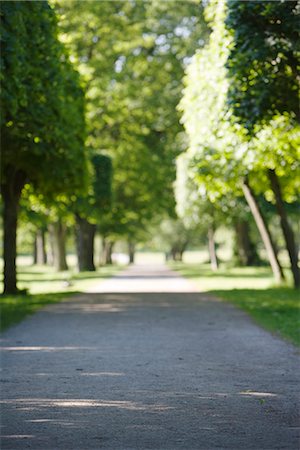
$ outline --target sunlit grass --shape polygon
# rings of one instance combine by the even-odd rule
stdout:
[[[211,271],[209,264],[198,264],[170,263],[171,268],[180,272],[180,274],[188,278],[202,291],[206,291],[220,298],[232,303],[246,311],[262,326],[271,331],[280,333],[280,335],[290,340],[295,344],[300,345],[300,297],[299,290],[295,290],[288,286],[284,287],[275,287],[271,270],[267,267],[230,268],[223,265],[217,272]]]
[[[75,269],[69,271],[57,272],[53,267],[39,266],[21,266],[18,270],[18,287],[21,289],[27,288],[31,294],[41,293],[70,292],[83,291],[96,285],[103,279],[114,275],[121,267],[113,265],[99,268],[94,272],[76,272]]]
[[[73,267],[70,271],[58,272],[52,267],[46,266],[36,266],[28,264],[28,260],[23,259],[23,265],[18,265],[18,289],[27,289],[28,295],[6,296],[0,296],[0,309],[1,313],[0,330],[2,331],[12,325],[19,322],[28,315],[33,313],[47,304],[56,303],[77,292],[83,292],[87,289],[99,284],[103,280],[116,274],[122,267],[114,265],[102,267],[93,272],[85,272],[77,273]],[[2,291],[2,282],[0,287]]]
[[[274,281],[271,270],[267,267],[247,267],[243,268],[239,267],[230,267],[225,264],[221,265],[218,271],[212,271],[209,264],[169,263],[170,267],[175,270],[178,270],[183,276],[189,278],[202,291],[209,291],[215,289],[229,290],[242,288],[244,289],[248,288],[263,289],[273,287]]]
[[[279,332],[283,336],[300,346],[300,300],[299,291],[291,288],[273,288],[260,290],[250,289],[222,290],[217,290],[211,291],[211,293],[240,307],[246,311],[261,325],[271,331]]]
[[[10,296],[1,296],[0,299],[1,313],[0,328],[1,332],[10,326],[19,322],[29,315],[35,312],[48,304],[51,304],[59,302],[66,298],[71,293],[59,292],[61,293],[43,294],[30,295]]]

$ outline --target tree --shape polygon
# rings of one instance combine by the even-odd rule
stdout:
[[[300,107],[299,96],[299,74],[297,69],[300,63],[298,46],[299,38],[299,4],[295,1],[271,2],[273,1],[257,2],[253,1],[239,2],[233,0],[228,3],[227,26],[233,36],[233,44],[230,49],[227,62],[228,72],[231,82],[228,92],[228,101],[232,108],[235,115],[256,137],[255,143],[267,133],[272,136],[272,141],[275,145],[272,150],[281,156],[275,164],[275,157],[266,163],[266,153],[258,144],[255,154],[255,159],[260,166],[265,166],[274,198],[291,264],[295,287],[300,287],[300,273],[298,265],[298,258],[293,231],[289,223],[284,202],[286,202],[280,182],[280,172],[295,172],[295,164],[299,175],[299,152],[295,151],[289,135],[294,130],[294,134],[299,132]]]
[[[226,20],[226,25],[233,37],[227,62],[228,72],[231,81],[228,93],[228,102],[236,115],[250,130],[257,123],[272,119],[276,114],[292,113],[300,120],[299,89],[299,13],[299,3],[295,1],[253,1],[241,2],[237,0],[229,0]]]
[[[174,261],[182,261],[184,253],[187,249],[189,245],[198,244],[201,240],[201,236],[196,228],[187,227],[181,218],[175,217],[171,218],[166,216],[164,219],[154,226],[154,236],[151,242],[154,248],[164,252],[167,260],[171,259]]]
[[[163,3],[152,0],[148,2],[94,2],[62,1],[54,3],[60,16],[61,38],[68,46],[75,62],[85,81],[87,92],[87,124],[89,132],[87,143],[91,150],[103,150],[112,157],[114,169],[113,193],[114,197],[113,211],[105,219],[105,235],[112,241],[119,237],[127,240],[131,248],[155,216],[175,209],[172,184],[175,178],[175,158],[180,150],[179,140],[175,137],[182,129],[175,107],[180,97],[184,64],[197,46],[203,45],[208,31],[202,17],[203,6],[193,1]]]
[[[215,204],[228,195],[241,196],[244,191],[248,203],[251,196],[251,203],[250,208],[259,227],[262,239],[265,245],[274,274],[279,282],[283,276],[266,222],[263,218],[258,204],[247,182],[248,191],[246,196],[245,181],[249,174],[249,163],[246,159],[249,148],[249,140],[247,130],[235,120],[232,110],[227,108],[226,102],[229,82],[225,65],[227,60],[232,39],[230,34],[224,27],[225,6],[223,2],[209,4],[206,10],[207,15],[212,27],[212,31],[209,42],[205,48],[197,52],[187,70],[184,94],[178,109],[183,111],[182,119],[189,139],[189,147],[188,152],[190,177],[195,181],[197,186],[204,186],[209,200]]]
[[[217,270],[219,266],[216,249],[215,236],[215,232],[219,222],[219,213],[216,203],[211,202],[208,195],[205,183],[201,183],[193,177],[193,169],[191,171],[189,155],[183,152],[177,159],[177,175],[175,185],[176,210],[179,217],[182,221],[185,229],[198,234],[198,239],[205,235],[207,239],[209,256],[212,270]]]
[[[78,267],[79,271],[91,271],[95,270],[94,259],[94,240],[97,224],[101,225],[104,216],[111,211],[112,195],[112,165],[111,158],[105,155],[99,154],[94,154],[91,158],[92,171],[91,176],[91,186],[88,194],[83,197],[78,197],[73,206],[76,218],[76,238],[78,262]]]
[[[72,194],[83,189],[86,169],[84,146],[85,125],[84,120],[84,100],[78,76],[69,62],[64,48],[57,38],[57,26],[55,14],[46,2],[13,2],[3,1],[1,5],[2,32],[1,37],[1,81],[5,80],[5,86],[1,93],[2,116],[1,121],[2,148],[1,159],[1,191],[3,200],[4,246],[4,293],[17,293],[16,278],[16,236],[19,201],[25,183],[29,183],[50,200],[60,193]]]

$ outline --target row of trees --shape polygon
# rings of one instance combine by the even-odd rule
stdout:
[[[299,213],[300,169],[299,143],[300,138],[299,115],[299,81],[296,68],[299,63],[297,18],[299,14],[297,3],[292,1],[276,2],[232,1],[227,5],[223,2],[211,2],[206,9],[206,15],[212,30],[209,41],[205,47],[197,51],[186,71],[184,94],[179,106],[188,139],[188,150],[178,158],[177,193],[178,212],[188,227],[194,226],[206,217],[210,237],[221,215],[225,212],[246,236],[245,224],[251,211],[265,246],[276,280],[280,283],[284,276],[264,210],[270,209],[269,201],[275,206],[290,261],[295,287],[300,287],[297,244],[286,211]],[[253,248],[248,238],[240,240],[247,243],[249,257]]]
[[[162,235],[159,245],[179,260],[187,246],[206,234],[213,268],[218,266],[214,240],[215,229],[223,223],[236,231],[235,255],[241,265],[256,264],[259,259],[251,230],[254,217],[265,245],[276,279],[281,281],[283,274],[268,224],[278,216],[290,258],[295,286],[299,285],[296,244],[286,211],[293,214],[297,207],[300,180],[298,160],[299,126],[297,64],[297,2],[228,2],[211,1],[205,8],[193,0],[161,2],[154,0],[147,2],[51,0],[39,2],[1,2],[1,44],[2,118],[1,188],[3,203],[4,252],[4,292],[16,293],[16,233],[19,202],[21,206],[21,222],[29,222],[36,235],[36,258],[45,263],[44,236],[48,231],[52,250],[52,261],[60,271],[66,269],[65,238],[67,227],[75,233],[79,270],[94,270],[94,239],[96,231],[101,234],[106,261],[110,261],[113,244],[120,239],[127,241],[132,262],[136,243],[149,238],[150,232]],[[185,90],[182,99],[183,78],[186,67]]]
[[[145,229],[162,215],[173,215],[175,205],[172,185],[176,171],[175,159],[181,149],[181,141],[175,137],[182,131],[176,106],[179,101],[186,58],[192,55],[195,49],[204,44],[208,31],[202,14],[203,8],[193,1],[161,3],[154,0],[148,2],[91,2],[71,1],[13,2],[5,1],[1,3],[2,34],[1,39],[1,78],[4,88],[1,93],[2,111],[1,127],[2,141],[1,188],[3,203],[4,252],[4,293],[17,293],[16,264],[16,236],[18,212],[21,201],[21,219],[31,222],[36,230],[38,254],[42,254],[45,230],[49,231],[54,262],[58,269],[66,269],[64,241],[67,226],[75,228],[79,270],[94,270],[93,253],[93,242],[96,229],[101,233],[109,256],[114,242],[121,238],[127,240],[133,257],[134,243],[144,237]]]
[[[3,206],[4,252],[4,293],[13,293],[17,291],[16,282],[16,237],[18,213],[21,194],[26,186],[31,186],[45,204],[54,204],[58,196],[69,196],[85,190],[87,177],[87,157],[84,143],[85,139],[84,94],[80,84],[79,76],[70,63],[65,47],[58,41],[58,28],[55,14],[46,2],[1,2],[1,144],[1,190]]]

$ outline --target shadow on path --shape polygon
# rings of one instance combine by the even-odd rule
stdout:
[[[138,290],[136,269],[132,269],[131,287],[126,279],[120,281],[129,292],[119,292],[120,286],[115,282],[120,276],[114,277],[104,287],[108,292],[89,294],[81,294],[56,305],[51,305],[2,335],[2,369],[1,373],[2,395],[2,435],[1,448],[17,450],[27,448],[43,450],[136,449],[188,450],[199,449],[298,449],[298,381],[299,355],[294,347],[259,328],[241,311],[208,295],[195,292],[193,287],[178,277],[163,272],[162,277],[167,284],[173,279],[173,284],[164,286],[165,292],[149,292],[151,285],[162,282],[149,268],[149,277],[143,268],[143,278],[148,278],[143,292],[130,292],[134,288]],[[182,288],[182,292],[166,292],[175,286]],[[119,286],[115,292],[110,288]]]

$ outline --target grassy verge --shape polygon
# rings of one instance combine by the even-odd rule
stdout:
[[[71,292],[85,291],[85,289],[90,288],[99,283],[101,280],[112,276],[119,271],[121,267],[115,265],[102,267],[94,272],[82,272],[78,273],[75,269],[67,271],[57,272],[54,268],[45,266],[35,266],[25,265],[18,268],[18,287],[21,289],[27,288],[31,294],[36,294],[40,293]]]
[[[209,292],[240,307],[252,316],[256,322],[270,331],[277,332],[282,336],[290,340],[295,344],[300,346],[300,305],[299,292],[291,288],[270,288],[265,290],[247,289],[225,290],[214,290]]]
[[[56,303],[61,301],[72,293],[64,293],[40,294],[32,295],[8,296],[4,296],[0,297],[0,307],[1,314],[0,327],[0,331],[3,331],[9,327],[19,322],[24,318],[29,315],[34,313],[39,309],[49,304]]]
[[[52,267],[24,265],[18,268],[18,289],[28,289],[28,295],[8,296],[0,296],[0,331],[4,330],[10,326],[19,322],[26,316],[35,312],[39,309],[48,304],[60,302],[68,296],[77,292],[84,292],[86,288],[91,288],[97,284],[102,280],[114,275],[123,267],[121,266],[110,266],[102,267],[94,272],[84,272],[78,273],[74,271],[56,272]]]
[[[217,272],[212,272],[207,264],[199,265],[191,264],[177,263],[171,264],[171,268],[178,271],[184,276],[191,279],[197,286],[200,290],[209,292],[218,297],[232,303],[246,311],[258,323],[270,331],[278,333],[300,347],[300,292],[289,287],[274,287],[271,273],[268,268],[227,268],[224,266]]]

